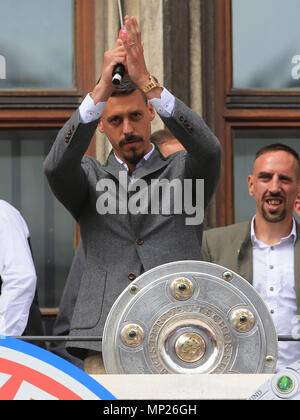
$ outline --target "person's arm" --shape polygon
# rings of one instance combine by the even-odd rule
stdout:
[[[53,335],[60,336],[69,335],[70,331],[70,327],[79,290],[82,276],[84,272],[86,265],[84,250],[82,245],[82,241],[80,241],[76,250],[68,276],[64,288],[63,294],[59,306],[59,311],[53,329]],[[80,359],[72,355],[67,351],[65,342],[52,342],[50,345],[50,351],[67,360],[79,367],[83,370],[83,361]]]
[[[205,206],[206,207],[219,182],[221,171],[222,152],[220,142],[209,128],[201,117],[178,99],[176,97],[173,111],[171,117],[161,117],[165,124],[173,134],[181,143],[184,147],[187,153],[183,154],[188,178],[197,179],[204,179],[204,184]]]
[[[35,269],[26,235],[25,229],[28,229],[26,224],[22,217],[16,212],[6,209],[5,214],[0,216],[0,247],[1,251],[0,262],[0,269],[2,282],[0,300],[0,334],[10,336],[21,336],[27,324],[29,312],[34,296],[36,288],[36,274]]]
[[[205,183],[205,207],[216,188],[220,177],[221,167],[221,146],[219,141],[212,132],[201,117],[182,102],[176,98],[164,87],[159,98],[149,100],[158,114],[177,140],[181,143],[187,152],[184,156],[188,177],[195,179],[204,179]]]
[[[54,143],[44,163],[44,170],[52,190],[58,199],[70,212],[77,219],[88,195],[87,174],[89,167],[89,158],[84,157],[98,124],[106,103],[115,87],[111,81],[113,68],[118,63],[125,63],[125,51],[121,40],[118,40],[112,50],[106,52],[104,56],[104,61],[101,78],[91,93],[87,95],[80,107],[66,123],[58,134]]]
[[[57,199],[68,209],[75,219],[77,219],[88,194],[88,189],[86,172],[89,168],[88,163],[88,159],[84,155],[91,141],[97,126],[98,120],[93,121],[87,124],[81,122],[79,110],[77,110],[67,122],[58,134],[52,147],[44,162],[44,170],[50,186]]]
[[[203,258],[204,261],[208,262],[212,262],[208,243],[207,238],[206,232],[204,230],[202,238],[202,246],[201,250]]]
[[[187,151],[186,160],[187,175],[193,178],[204,179],[205,185],[205,206],[206,206],[219,181],[221,170],[221,146],[219,141],[199,115],[165,89],[158,85],[145,94],[166,125],[174,135],[182,144]],[[135,18],[126,16],[125,21],[128,36],[123,41],[127,59],[126,61],[128,74],[132,81],[142,90],[149,82],[149,73],[144,59],[143,48],[140,29]]]

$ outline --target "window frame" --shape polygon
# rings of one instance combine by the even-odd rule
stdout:
[[[93,89],[95,81],[94,68],[94,48],[95,44],[94,23],[94,0],[74,0],[74,4],[75,10],[74,15],[75,25],[74,29],[75,77],[75,88],[63,90],[32,90],[28,89],[24,90],[0,90],[0,129],[49,129],[53,128],[60,129],[71,116],[78,107],[85,95]],[[41,308],[43,319],[50,319],[57,315],[59,308]],[[95,135],[86,153],[93,156],[96,154],[95,139]],[[74,247],[78,244],[80,237],[78,225],[74,221],[75,227]]]
[[[83,96],[94,86],[94,0],[74,0],[75,10],[75,43],[74,47],[75,57],[75,88],[63,90],[50,90],[45,89],[33,90],[28,89],[24,90],[0,90],[0,125],[7,123],[10,125],[14,124],[18,125],[26,122],[31,126],[43,124],[50,127],[57,121],[57,127],[70,116],[74,109],[78,108]],[[88,67],[85,63],[89,63]]]
[[[214,116],[215,132],[222,145],[223,151],[223,166],[221,180],[216,195],[216,222],[218,226],[224,226],[234,223],[234,199],[233,138],[235,129],[288,128],[300,128],[300,90],[284,89],[277,90],[265,89],[237,89],[232,87],[232,31],[231,0],[214,0],[214,69],[215,107]]]

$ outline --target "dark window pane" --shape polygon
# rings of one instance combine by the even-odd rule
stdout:
[[[71,216],[52,194],[43,171],[43,162],[57,134],[57,130],[0,130],[0,198],[10,203],[20,211],[27,223],[30,231],[36,269],[37,271],[40,303],[40,307],[58,307],[65,282],[73,255],[74,223]]]

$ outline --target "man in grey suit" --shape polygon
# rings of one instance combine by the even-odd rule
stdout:
[[[45,162],[45,171],[54,194],[65,206],[79,223],[86,263],[71,323],[70,336],[82,335],[101,336],[110,307],[127,285],[143,272],[161,264],[176,260],[201,259],[202,228],[196,223],[203,223],[199,216],[200,206],[203,212],[219,181],[221,161],[221,150],[219,142],[199,116],[157,83],[149,74],[145,63],[140,30],[135,18],[126,16],[125,21],[128,37],[117,41],[113,49],[105,53],[101,79],[91,94],[86,97],[78,110],[62,128]],[[187,149],[165,158],[150,142],[151,122],[155,116],[154,107],[167,126]],[[186,181],[192,181],[183,192],[183,197],[189,197],[191,202],[179,212],[178,205],[183,203],[171,197],[167,207],[163,201],[152,197],[152,187],[159,181],[172,182],[174,179],[184,186]],[[90,156],[84,156],[97,126],[108,137],[113,149],[104,166]],[[80,342],[68,343],[68,351],[77,357],[86,358],[88,352],[101,352],[100,342]],[[126,74],[121,84],[116,88],[112,83],[112,72],[118,62],[125,66]],[[199,198],[201,194],[198,181],[203,179],[205,184],[203,203]]]
[[[259,150],[254,161],[253,172],[248,178],[249,194],[256,199],[256,214],[250,222],[244,222],[225,227],[213,229],[204,232],[202,250],[205,260],[226,267],[242,276],[251,283],[263,299],[270,310],[278,335],[286,335],[299,334],[300,292],[300,227],[293,218],[293,210],[300,179],[300,161],[297,152],[287,146],[280,144],[273,144]],[[279,370],[300,359],[300,342],[279,342],[279,352],[277,366]]]
[[[86,267],[84,252],[82,245],[82,241],[80,241],[75,252],[59,306],[59,311],[53,329],[53,336],[65,336],[69,334],[71,322],[74,311],[74,307],[76,303],[77,295],[79,289],[82,276]],[[157,146],[164,157],[165,157],[184,149],[180,142],[176,139],[170,131],[166,129],[158,130],[151,134],[151,142]],[[61,357],[62,357],[83,369],[83,362],[82,360],[71,355],[66,349],[64,341],[50,342],[50,350]]]

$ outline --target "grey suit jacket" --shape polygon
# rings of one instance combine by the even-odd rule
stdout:
[[[82,245],[82,241],[80,241],[74,255],[65,285],[62,297],[60,302],[58,315],[57,315],[53,329],[53,336],[69,336],[71,323],[78,294],[78,291],[80,287],[81,281],[86,265],[84,251]],[[71,354],[67,351],[65,342],[61,341],[62,342],[51,342],[49,347],[52,352],[65,359],[82,369],[84,368],[83,361],[79,358]]]
[[[79,223],[86,262],[86,268],[82,277],[71,325],[70,335],[102,335],[105,322],[112,304],[135,277],[156,266],[176,260],[202,260],[201,249],[202,227],[185,224],[186,214],[175,214],[173,202],[169,215],[159,214],[98,214],[96,207],[97,200],[103,192],[96,191],[96,185],[99,180],[108,179],[114,181],[118,191],[121,187],[118,182],[120,172],[124,172],[123,166],[118,163],[113,154],[110,155],[105,165],[101,165],[96,159],[84,155],[99,121],[86,124],[80,123],[78,110],[60,131],[54,144],[45,161],[45,171],[50,185],[54,193]],[[205,179],[205,208],[218,183],[221,164],[221,148],[219,142],[199,116],[176,98],[172,118],[162,118],[167,126],[184,146],[186,150],[164,158],[156,149],[143,166],[136,170],[136,178],[145,180],[149,190],[152,180],[170,179],[178,179],[183,183],[183,179]],[[83,358],[86,354],[78,349],[101,351],[101,344],[94,342],[77,342],[69,344],[69,352]]]
[[[253,273],[252,266],[252,246],[250,234],[250,226],[251,222],[242,222],[225,227],[217,228],[205,231],[203,234],[202,253],[205,261],[211,262],[225,267],[239,274],[252,284]],[[294,249],[294,273],[296,296],[298,311],[300,314],[300,230],[300,226],[296,223],[297,233],[297,238]]]

